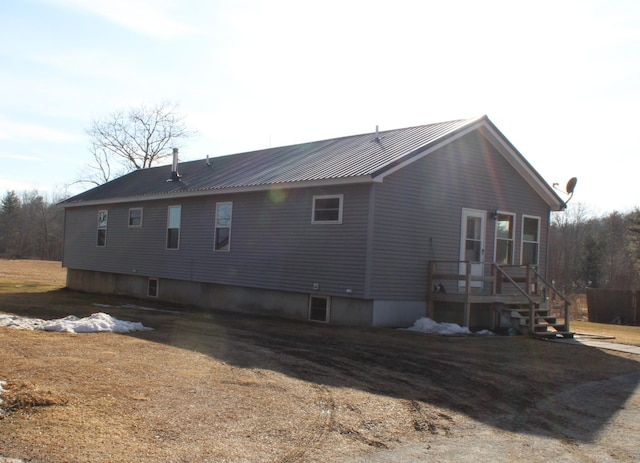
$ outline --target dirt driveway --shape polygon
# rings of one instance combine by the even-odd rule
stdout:
[[[490,461],[498,463],[508,463],[521,460],[532,462],[634,462],[640,461],[640,402],[639,373],[615,377],[610,380],[587,382],[541,401],[533,409],[524,411],[518,421],[522,421],[522,427],[516,426],[511,431],[487,422],[470,420],[457,427],[444,439],[433,439],[425,444],[403,446],[393,450],[376,452],[360,457],[337,460],[343,463],[414,463],[427,461],[453,463],[474,463],[480,461]],[[537,415],[533,423],[525,424],[533,414]]]
[[[640,357],[582,346],[534,340],[523,337],[438,337],[400,330],[345,328],[217,312],[203,312],[156,305],[157,312],[124,305],[141,301],[93,296],[41,286],[25,273],[18,281],[4,280],[0,270],[0,311],[49,319],[105,311],[120,319],[141,322],[155,330],[123,335],[106,333],[80,334],[22,331],[0,328],[0,380],[7,381],[4,408],[0,414],[0,455],[37,463],[82,462],[328,462],[513,461],[520,458],[529,461],[640,462],[640,393]]]
[[[564,345],[518,337],[443,338],[396,330],[342,328],[221,313],[192,312],[183,314],[114,307],[108,311],[119,319],[140,321],[156,330],[132,335],[100,334],[74,335],[1,329],[0,377],[48,394],[58,405],[17,409],[0,422],[0,454],[34,462],[91,461],[210,461],[349,462],[478,461],[481,457],[502,462],[524,457],[529,461],[638,461],[640,449],[631,436],[638,435],[640,359],[581,346]],[[83,317],[92,307],[76,307],[75,314]],[[33,308],[22,312],[42,316],[43,308]]]

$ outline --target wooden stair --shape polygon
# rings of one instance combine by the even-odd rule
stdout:
[[[565,323],[558,323],[557,318],[549,314],[549,309],[542,304],[535,303],[533,313],[533,329],[531,329],[530,308],[528,304],[505,306],[499,308],[503,316],[506,315],[510,321],[513,328],[524,334],[530,334],[536,337],[543,338],[573,338],[574,333],[567,330]]]
[[[491,275],[472,275],[472,261],[429,261],[427,292],[427,315],[432,318],[434,314],[434,303],[444,303],[445,307],[452,306],[457,310],[460,305],[463,307],[462,326],[469,326],[471,319],[471,309],[473,305],[491,305],[496,316],[491,325],[491,329],[505,329],[540,338],[573,338],[574,333],[570,331],[570,301],[549,282],[538,270],[536,265],[501,265],[494,262],[491,266]],[[564,314],[563,323],[559,323],[556,318],[548,313],[547,304],[549,293],[553,294],[553,302],[562,301]]]

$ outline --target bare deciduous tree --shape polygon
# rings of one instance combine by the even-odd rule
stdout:
[[[20,198],[14,191],[7,192],[0,202],[0,257],[9,258],[31,258],[53,260],[59,260],[62,255],[62,241],[64,221],[64,214],[62,209],[56,206],[55,202],[49,202],[35,190],[30,192],[24,192]]]
[[[592,217],[588,210],[578,203],[564,213],[555,215],[551,225],[549,237],[551,252],[549,256],[549,274],[558,288],[567,293],[584,291],[584,287],[596,287],[610,289],[637,289],[640,284],[640,211],[629,213],[613,212],[603,217]]]
[[[116,111],[102,119],[94,119],[87,132],[91,140],[91,152],[94,160],[81,174],[79,182],[99,185],[129,171],[147,168],[170,156],[173,148],[195,133],[187,128],[183,115],[179,113],[177,105],[165,102],[152,106],[142,105],[125,110]]]
[[[549,274],[559,289],[566,292],[576,292],[576,286],[581,287],[583,282],[578,282],[576,263],[580,257],[586,226],[590,212],[583,203],[572,203],[565,211],[553,214],[549,238],[549,245],[552,251],[549,257]]]

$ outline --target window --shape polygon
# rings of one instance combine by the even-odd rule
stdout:
[[[524,216],[523,218],[522,233],[522,252],[521,261],[522,265],[538,265],[539,241],[539,231],[540,219],[536,217]]]
[[[130,208],[129,213],[128,226],[131,228],[137,228],[142,227],[143,209],[141,208]]]
[[[107,224],[108,220],[108,211],[104,210],[100,210],[98,214],[97,237],[97,246],[101,247],[105,247],[106,245]]]
[[[230,251],[230,235],[232,215],[232,203],[230,202],[216,203],[215,229],[214,234],[214,251]]]
[[[501,213],[497,213],[495,222],[496,224],[495,235],[496,239],[495,246],[495,251],[494,262],[500,265],[508,265],[513,264],[514,240],[514,229],[515,217],[513,214]]]
[[[338,224],[342,223],[343,195],[322,195],[313,197],[313,202],[312,223],[334,223]]]
[[[309,305],[309,320],[314,321],[325,322],[329,322],[330,306],[330,301],[329,297],[317,296],[310,296]]]
[[[148,281],[148,296],[151,297],[158,297],[158,279],[156,278],[149,278]]]
[[[178,249],[179,245],[180,232],[181,214],[181,206],[168,206],[167,231],[167,249]]]

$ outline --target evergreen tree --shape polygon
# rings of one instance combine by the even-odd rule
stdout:
[[[601,283],[601,263],[604,246],[597,236],[592,231],[585,236],[580,264],[581,264],[580,273],[579,271],[581,282],[585,287],[599,288]]]
[[[8,191],[0,203],[0,256],[9,257],[16,257],[19,253],[21,239],[20,234],[21,202],[15,191]]]
[[[0,258],[28,258],[52,260],[60,260],[62,256],[63,230],[64,224],[64,211],[53,203],[48,201],[35,190],[30,192],[24,192],[20,198],[14,191],[8,191],[0,202]]]
[[[629,224],[628,229],[629,235],[628,242],[628,249],[635,273],[636,283],[640,283],[640,209],[637,208],[627,216]]]

